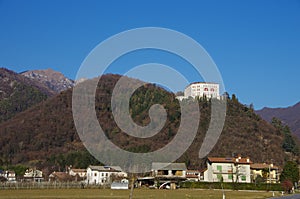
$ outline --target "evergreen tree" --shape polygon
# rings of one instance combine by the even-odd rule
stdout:
[[[292,161],[287,161],[280,176],[280,181],[283,182],[286,180],[290,180],[294,184],[296,181],[298,184],[299,178],[299,173],[298,164],[296,162]]]

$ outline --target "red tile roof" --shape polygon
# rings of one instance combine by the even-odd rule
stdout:
[[[263,163],[254,163],[250,165],[250,168],[253,169],[269,169],[269,165],[270,167],[271,171],[273,169],[278,169],[278,167],[273,165],[273,166],[269,164]]]
[[[249,159],[251,158],[243,158],[239,157],[235,158],[230,157],[232,158],[215,157],[208,157],[209,162],[214,163],[233,163],[246,164],[250,164],[254,163]]]

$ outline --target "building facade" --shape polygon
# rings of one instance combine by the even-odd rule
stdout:
[[[121,168],[118,166],[89,166],[87,169],[86,183],[89,184],[96,184],[101,185],[110,184],[113,182],[114,178],[127,178],[127,173],[123,172]]]
[[[42,171],[37,169],[31,168],[32,169],[27,169],[24,175],[24,180],[27,181],[41,182],[45,179],[43,177],[43,173]]]
[[[194,82],[196,83],[192,83],[185,88],[184,95],[186,97],[194,97],[192,98],[199,97],[213,98],[217,98],[220,96],[219,91],[219,84],[215,83],[199,82]]]
[[[185,180],[186,176],[186,173],[187,169],[185,163],[164,163],[154,162],[153,164],[152,162],[152,167],[151,172],[152,170],[152,176],[158,178],[167,179],[184,178]]]
[[[204,178],[203,180],[207,182],[221,182],[219,181],[228,182],[233,182],[250,183],[251,181],[251,173],[250,166],[252,162],[251,162],[249,158],[243,158],[239,156],[235,158],[210,157],[208,158],[207,163],[207,168],[204,172]]]
[[[14,171],[9,171],[11,170],[4,171],[0,170],[0,177],[2,177],[9,182],[16,182],[16,175]]]
[[[279,168],[276,166],[272,164],[260,163],[253,163],[255,164],[251,164],[251,174],[252,182],[256,182],[255,181],[258,176],[262,177],[265,181],[267,183],[278,183],[279,181],[280,174],[279,173]]]

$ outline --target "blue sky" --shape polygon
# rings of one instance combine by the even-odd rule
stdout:
[[[253,103],[256,110],[265,106],[272,107],[284,107],[292,105],[300,100],[300,94],[299,90],[300,80],[300,1],[295,0],[233,1],[140,1],[68,1],[44,0],[36,1],[28,0],[24,1],[6,0],[0,0],[0,66],[19,72],[26,70],[51,68],[61,72],[67,76],[74,79],[78,69],[88,53],[101,42],[113,35],[129,29],[151,26],[169,28],[183,33],[194,39],[202,45],[210,55],[220,70],[227,91],[231,94],[236,94],[241,102],[245,104]],[[152,58],[157,62],[161,61],[166,64],[185,64],[176,58],[156,52],[151,52],[147,54],[139,53],[135,56],[129,56],[111,68],[110,72],[123,74],[125,70],[119,65],[129,66],[134,63],[144,63],[151,62]],[[192,70],[188,70],[184,73],[193,81],[198,81]]]

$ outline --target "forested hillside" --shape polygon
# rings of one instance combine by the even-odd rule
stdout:
[[[12,71],[8,70],[4,68],[0,68],[0,123],[11,118],[16,114],[23,111],[32,106],[46,99],[51,96],[55,94],[45,86],[16,73]]]
[[[72,116],[72,88],[54,97],[42,102],[36,106],[15,116],[14,118],[0,124],[0,164],[32,164],[44,166],[52,166],[61,168],[66,164],[84,166],[97,161],[86,152],[76,132]],[[180,109],[179,102],[175,99],[175,95],[166,91],[160,87],[149,84],[138,89],[131,98],[130,105],[130,110],[133,119],[137,124],[144,125],[149,123],[148,111],[152,104],[161,103],[167,111],[168,115],[167,121],[162,130],[156,135],[150,138],[138,138],[132,137],[121,131],[115,123],[113,117],[111,110],[111,96],[113,88],[120,77],[119,75],[103,75],[98,85],[96,103],[95,109],[101,126],[110,140],[123,149],[134,152],[147,152],[156,150],[162,147],[172,140],[176,134],[180,123]],[[214,156],[232,156],[233,153],[251,157],[251,161],[260,162],[273,162],[278,165],[283,165],[285,160],[292,157],[296,158],[297,153],[288,155],[283,147],[285,136],[280,130],[262,119],[256,114],[253,109],[239,103],[237,98],[233,95],[231,99],[227,98],[227,114],[224,128],[220,138],[214,148],[209,155]],[[181,162],[186,162],[189,168],[201,168],[205,159],[199,159],[198,154],[210,120],[211,103],[209,100],[201,99],[198,101],[201,112],[201,118],[197,135],[190,148],[177,160]]]

